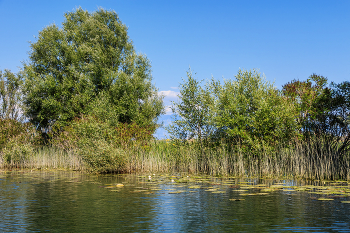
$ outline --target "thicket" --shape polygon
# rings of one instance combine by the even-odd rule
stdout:
[[[179,102],[173,103],[174,120],[167,129],[171,139],[159,140],[153,137],[159,116],[164,112],[162,100],[152,82],[150,63],[145,55],[137,54],[127,34],[127,29],[114,11],[100,10],[90,13],[79,8],[75,11],[66,13],[62,26],[52,25],[45,27],[39,34],[37,41],[32,43],[28,62],[23,64],[23,69],[16,75],[7,70],[0,72],[0,155],[2,167],[27,167],[50,166],[101,172],[159,171],[166,172],[203,172],[215,175],[288,175],[322,179],[350,178],[349,170],[350,162],[349,152],[350,142],[349,114],[350,104],[350,82],[328,84],[325,77],[314,74],[304,81],[294,80],[286,84],[279,90],[256,70],[239,70],[234,80],[217,81],[213,78],[205,83],[196,79],[190,70],[180,86]]]
[[[173,139],[179,139],[184,143],[191,141],[198,149],[198,156],[201,160],[199,170],[206,172],[211,171],[207,155],[209,150],[224,150],[227,158],[225,165],[230,172],[236,166],[237,159],[240,155],[245,172],[256,174],[271,174],[278,173],[300,175],[316,178],[349,178],[349,144],[350,140],[349,127],[350,82],[328,85],[325,77],[313,74],[305,81],[294,80],[284,85],[281,92],[256,71],[240,70],[234,80],[225,80],[223,84],[213,78],[203,85],[193,78],[191,71],[188,72],[187,79],[180,86],[180,101],[173,104],[174,119],[173,124],[167,128]]]

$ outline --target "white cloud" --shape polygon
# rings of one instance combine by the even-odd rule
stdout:
[[[161,91],[157,93],[160,95],[162,95],[166,97],[173,98],[177,98],[177,97],[180,93],[175,91],[169,90],[167,91]]]
[[[172,115],[173,113],[171,109],[172,102],[178,102],[179,99],[178,96],[180,93],[180,92],[169,90],[167,91],[159,91],[158,94],[164,96],[163,103],[164,101],[165,111],[165,115]]]
[[[165,107],[165,115],[172,115],[173,113],[171,109],[171,106],[167,105]]]
[[[171,109],[172,102],[177,102],[179,100],[178,96],[180,93],[181,92],[171,91],[173,90],[170,90],[166,91],[162,91],[158,92],[158,94],[164,96],[163,103],[164,101],[165,109],[165,115],[172,115],[173,113]]]

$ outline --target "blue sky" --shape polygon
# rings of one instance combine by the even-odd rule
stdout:
[[[35,36],[46,26],[54,23],[60,26],[64,19],[63,14],[80,6],[84,9],[92,12],[100,7],[117,12],[123,23],[129,27],[129,35],[133,42],[137,52],[145,54],[151,61],[154,84],[164,93],[170,94],[165,100],[165,105],[175,98],[178,86],[190,66],[198,79],[205,80],[213,77],[217,79],[232,79],[239,69],[257,69],[279,88],[284,84],[294,79],[304,80],[313,73],[320,74],[337,83],[350,79],[350,0],[324,1],[300,0],[258,1],[209,1],[203,0],[197,1],[167,0],[156,1],[148,0],[113,1],[65,0],[61,1],[23,0],[0,0],[0,70],[10,69],[15,73],[27,57],[30,50],[28,41],[35,41]],[[168,122],[170,116],[163,116],[163,121]],[[159,130],[158,137],[164,136],[164,131]]]

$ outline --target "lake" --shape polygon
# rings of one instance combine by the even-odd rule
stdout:
[[[239,178],[219,178],[184,174],[108,175],[95,175],[63,171],[2,171],[0,175],[0,232],[161,232],[298,232],[350,232],[350,199],[349,182],[336,182]]]

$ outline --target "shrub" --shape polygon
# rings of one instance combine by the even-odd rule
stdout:
[[[94,172],[110,172],[123,170],[125,164],[127,152],[139,150],[149,150],[149,141],[153,138],[152,133],[155,130],[151,127],[142,127],[134,123],[132,124],[119,124],[116,126],[111,126],[108,121],[103,121],[96,117],[90,116],[81,116],[80,118],[76,118],[70,125],[60,129],[59,126],[54,127],[51,143],[66,150],[74,150],[83,160],[88,168],[89,169]]]
[[[22,142],[17,139],[19,138],[13,138],[7,143],[6,147],[2,149],[3,162],[8,165],[16,165],[20,164],[23,166],[28,160],[28,159],[34,155],[34,148],[32,144],[27,142]]]
[[[29,157],[33,155],[34,151],[34,143],[36,138],[35,135],[35,131],[31,124],[25,122],[24,124],[12,119],[0,119],[0,152],[3,158],[3,162],[6,164],[15,164],[24,163]]]

